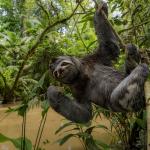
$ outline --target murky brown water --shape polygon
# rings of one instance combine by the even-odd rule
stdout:
[[[50,143],[45,145],[41,142],[40,146],[43,148],[45,148],[47,150],[83,150],[83,147],[79,139],[73,138],[71,139],[62,146],[60,146],[56,143],[55,142],[56,140],[65,135],[55,135],[55,131],[65,122],[64,118],[52,110],[50,109],[48,113],[48,115],[43,134],[41,141],[45,141],[45,139],[47,139],[51,142]],[[16,138],[21,136],[21,126],[22,118],[17,115],[17,113],[11,113],[9,116],[5,117],[6,116],[5,112],[7,109],[7,107],[0,107],[0,133],[4,134],[7,136]],[[37,130],[39,126],[41,117],[41,109],[39,108],[34,108],[27,113],[27,124],[26,128],[27,132],[26,131],[27,136],[32,142],[33,143],[35,142],[35,138],[37,133]],[[100,139],[105,142],[110,144],[111,138],[110,134],[106,133],[107,132],[101,129],[98,129],[93,133],[95,138]],[[11,143],[7,142],[5,143],[1,143],[0,146],[0,150],[15,150],[15,149]],[[103,120],[98,120],[95,122],[93,123],[99,124],[108,125],[108,121],[103,118],[101,119]]]

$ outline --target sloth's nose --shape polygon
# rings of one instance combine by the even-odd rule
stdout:
[[[64,71],[64,69],[58,69],[60,70],[55,70],[53,73],[53,75],[57,78],[59,78],[62,74]]]
[[[57,79],[59,75],[58,72],[58,71],[54,71],[53,74]]]

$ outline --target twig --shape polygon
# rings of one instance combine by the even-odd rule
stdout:
[[[43,132],[45,125],[47,117],[47,112],[44,117],[43,123],[41,129],[41,130],[37,144],[37,149],[36,150],[40,149],[39,148],[39,146]]]
[[[86,49],[87,51],[88,49],[85,43],[84,44],[84,40],[82,38],[81,34],[77,25],[77,24],[79,17],[78,15],[78,18],[75,20],[74,16],[73,19],[75,23],[74,24],[75,28],[76,26],[77,32],[81,41],[83,45]],[[71,9],[72,7],[72,2],[71,4]],[[82,6],[81,4],[80,6]],[[72,31],[73,31],[73,30],[72,29]],[[71,33],[72,33],[72,32],[71,31]]]
[[[42,4],[43,3],[39,0],[36,0],[36,4],[40,7],[45,14],[48,20],[50,20],[49,14]]]
[[[150,20],[149,20],[147,21],[146,21],[134,26],[135,28],[146,24],[150,23]],[[132,27],[127,28],[119,31],[119,33],[126,32],[124,31],[132,30],[133,29],[133,25]]]
[[[76,23],[75,26],[77,30],[77,32],[81,41],[83,45],[86,49],[88,52],[88,49],[85,43],[84,44],[84,39],[83,41],[82,36]],[[75,22],[75,19],[74,20]]]
[[[56,7],[55,9],[55,5],[54,7],[52,0],[51,2],[51,6],[56,14],[57,15],[57,19],[59,19],[58,11]]]
[[[44,118],[43,116],[40,122],[40,123],[37,134],[34,146],[34,150],[38,149],[37,148],[38,141],[40,133],[41,133],[41,129],[43,122],[45,115]]]

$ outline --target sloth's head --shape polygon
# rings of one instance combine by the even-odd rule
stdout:
[[[50,67],[50,70],[54,78],[55,78],[61,82],[67,84],[69,84],[75,81],[75,79],[77,79],[80,73],[80,67],[81,63],[80,62],[77,58],[68,56],[61,56],[59,57],[58,57],[52,60],[52,61],[49,67]]]

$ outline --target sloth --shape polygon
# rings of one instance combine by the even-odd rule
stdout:
[[[92,119],[92,103],[114,112],[137,112],[145,107],[144,88],[144,84],[147,78],[149,72],[148,67],[145,63],[140,63],[140,56],[138,50],[136,46],[132,44],[128,44],[126,47],[126,57],[124,71],[116,70],[113,66],[113,62],[116,61],[120,53],[119,45],[116,37],[112,30],[108,24],[101,10],[108,16],[108,8],[105,2],[102,7],[97,8],[94,17],[94,25],[98,41],[98,46],[96,50],[91,54],[87,55],[82,58],[79,58],[71,56],[60,56],[52,60],[49,67],[52,75],[55,79],[62,83],[67,85],[71,90],[73,97],[73,99],[63,94],[63,92],[57,87],[52,85],[48,87],[47,94],[47,98],[50,105],[54,110],[68,119],[74,122],[79,123],[85,123]]]

